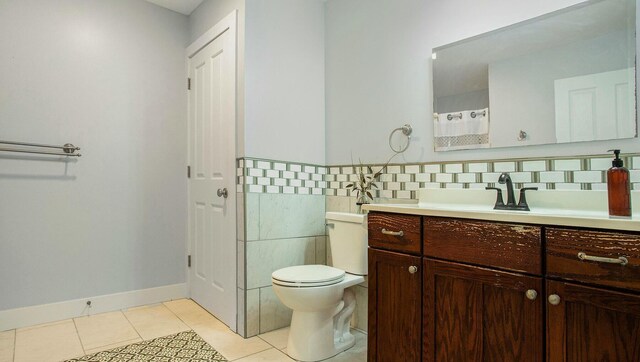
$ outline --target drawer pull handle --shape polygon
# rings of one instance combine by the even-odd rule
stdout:
[[[532,289],[530,289],[526,291],[526,297],[530,300],[536,300],[538,294],[536,290]]]
[[[598,262],[615,264],[619,264],[623,266],[627,264],[628,264],[628,259],[625,257],[612,258],[604,257],[590,256],[583,252],[579,252],[577,257],[581,260],[593,261]]]
[[[410,274],[415,274],[417,271],[419,269],[415,266],[409,266],[408,270]]]
[[[381,231],[382,233],[386,235],[399,236],[403,236],[404,234],[404,232],[402,230],[398,231],[394,231],[386,230],[384,227]]]
[[[551,294],[550,296],[549,294],[548,300],[551,305],[559,305],[561,300],[560,296],[556,294]]]

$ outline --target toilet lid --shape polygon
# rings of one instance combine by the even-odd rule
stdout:
[[[302,265],[283,268],[272,273],[272,281],[277,284],[287,286],[296,286],[300,287],[307,286],[323,286],[337,283],[343,280],[345,275],[345,271],[325,265]]]

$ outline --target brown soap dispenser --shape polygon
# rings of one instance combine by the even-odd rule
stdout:
[[[613,151],[615,155],[612,166],[607,172],[608,202],[610,216],[623,217],[631,217],[630,180],[629,171],[623,165],[623,160],[619,158],[620,150],[616,149],[614,150],[609,150],[609,152]]]

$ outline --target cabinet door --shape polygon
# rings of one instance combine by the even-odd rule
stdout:
[[[368,340],[368,361],[388,362],[395,361],[409,362],[414,361],[420,361],[421,349],[422,278],[420,257],[373,249],[369,249],[368,320],[369,331]]]
[[[423,319],[424,327],[423,350],[423,361],[431,362],[513,361],[542,361],[544,353],[543,340],[543,305],[542,278],[449,262],[440,261],[424,258],[424,304]]]
[[[547,358],[548,362],[569,361],[612,361],[621,362],[640,361],[640,296],[631,294],[616,292],[608,290],[549,280],[547,286]]]

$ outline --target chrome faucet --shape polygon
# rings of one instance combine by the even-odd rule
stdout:
[[[507,190],[507,204],[504,203],[501,189],[496,187],[486,187],[487,190],[497,190],[497,198],[493,209],[500,210],[531,211],[527,203],[525,195],[525,191],[530,190],[537,190],[537,187],[526,187],[520,189],[520,195],[518,203],[516,205],[513,183],[509,174],[505,172],[500,175],[498,179],[498,184],[506,184]]]

